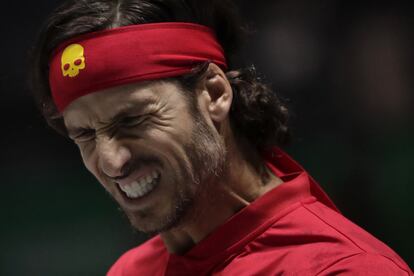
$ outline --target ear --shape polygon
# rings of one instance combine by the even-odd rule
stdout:
[[[220,67],[213,63],[210,63],[205,75],[204,82],[204,91],[207,93],[206,98],[207,110],[213,122],[217,123],[221,122],[228,116],[232,102],[233,94],[231,86],[225,74]]]

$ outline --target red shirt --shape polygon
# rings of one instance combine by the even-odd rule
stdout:
[[[121,256],[108,272],[108,276],[158,275],[296,275],[414,275],[410,269],[399,256],[383,243],[341,215],[334,205],[313,179],[294,161],[279,149],[274,149],[266,158],[268,167],[285,182],[262,196],[233,216],[184,255],[169,254],[159,236],[153,238]]]

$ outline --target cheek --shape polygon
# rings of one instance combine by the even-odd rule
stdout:
[[[183,165],[184,162],[186,168],[188,166],[188,162],[186,156],[185,150],[184,150],[187,137],[186,131],[177,123],[172,128],[172,124],[162,124],[153,122],[150,126],[146,128],[145,134],[140,137],[142,138],[138,143],[134,143],[136,147],[134,151],[137,158],[140,152],[139,145],[146,146],[149,154],[153,153],[155,158],[160,158],[162,163],[164,163],[166,169],[165,173],[169,174],[169,177],[175,178],[180,176]]]
[[[93,167],[94,159],[94,155],[93,151],[87,149],[89,148],[83,145],[78,145],[79,150],[83,163],[88,170],[93,174],[94,174],[94,165]]]
[[[108,191],[107,185],[103,184],[105,183],[105,179],[101,175],[98,166],[98,159],[96,154],[90,147],[80,146],[79,147],[79,148],[81,156],[83,163],[86,168]]]
[[[186,144],[190,142],[191,136],[185,128],[179,127],[178,123],[176,128],[168,127],[155,127],[148,131],[148,141],[154,141],[155,143],[154,145],[158,151],[162,152],[168,158],[180,159],[185,158],[186,153],[184,149]]]

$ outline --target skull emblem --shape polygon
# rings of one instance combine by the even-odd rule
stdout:
[[[63,52],[62,54],[61,61],[61,67],[63,75],[64,76],[75,77],[80,73],[78,72],[86,67],[84,53],[84,48],[79,44],[72,44],[68,46],[67,46]]]

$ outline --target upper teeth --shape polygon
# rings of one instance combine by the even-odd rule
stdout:
[[[128,197],[131,198],[136,198],[141,197],[154,189],[158,181],[157,181],[160,175],[158,172],[154,171],[154,172],[142,177],[136,181],[134,181],[131,183],[127,185],[119,185],[120,189],[125,192]]]

